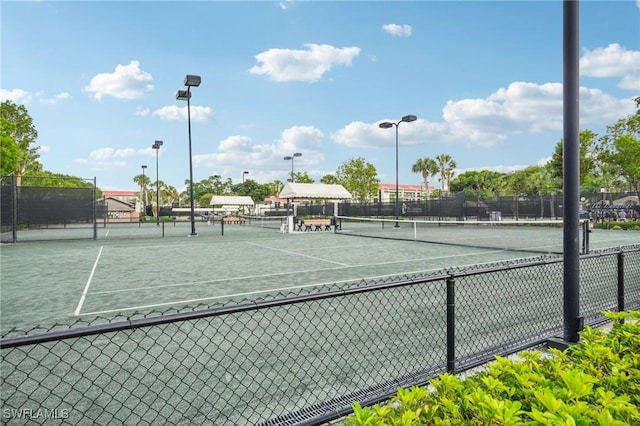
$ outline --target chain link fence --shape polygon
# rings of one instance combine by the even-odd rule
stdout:
[[[441,372],[459,372],[486,362],[497,354],[506,354],[544,342],[562,331],[562,257],[544,257],[461,269],[328,286],[249,301],[236,301],[219,305],[104,319],[28,331],[13,330],[0,339],[1,409],[4,424],[162,424],[271,425],[320,424],[349,413],[355,400],[367,405],[388,398],[401,386],[421,385]],[[601,311],[640,307],[640,245],[581,256],[581,313],[589,325],[602,321]]]

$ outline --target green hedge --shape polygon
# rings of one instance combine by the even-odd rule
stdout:
[[[605,315],[613,321],[613,329],[607,333],[587,327],[581,334],[581,341],[564,351],[550,349],[551,356],[535,351],[524,352],[519,360],[498,357],[488,366],[487,370],[464,380],[446,373],[431,381],[429,388],[418,387],[399,389],[397,394],[388,404],[363,407],[355,403],[354,414],[346,419],[345,425],[568,425],[596,425],[605,426],[640,425],[640,311],[618,313],[606,312]]]
[[[594,225],[595,228],[604,229],[613,229],[632,230],[636,230],[640,231],[640,221],[626,221],[622,222],[608,221],[603,222],[596,222]]]

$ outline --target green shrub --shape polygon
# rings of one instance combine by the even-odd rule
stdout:
[[[594,225],[595,228],[604,229],[627,230],[633,230],[640,231],[640,221],[636,220],[637,221],[633,221],[615,222],[613,221],[597,222]]]
[[[607,333],[588,327],[582,332],[580,342],[564,351],[550,349],[550,356],[534,351],[523,352],[520,360],[498,358],[488,366],[487,370],[463,380],[450,374],[444,374],[430,382],[430,389],[419,387],[398,390],[397,395],[387,404],[364,407],[354,403],[354,413],[345,420],[344,424],[349,426],[364,425],[585,425],[617,426],[640,424],[640,311],[618,313],[604,312],[613,322],[613,329]]]

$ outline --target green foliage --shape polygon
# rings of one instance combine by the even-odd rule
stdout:
[[[596,222],[594,225],[595,228],[603,229],[624,230],[631,230],[640,231],[640,221],[626,221],[622,222],[612,221],[606,221],[602,222]]]
[[[5,100],[0,105],[0,118],[1,154],[10,156],[6,159],[3,158],[1,165],[0,174],[4,175],[13,174],[19,176],[34,171],[41,170],[41,165],[37,160],[39,157],[38,151],[40,147],[34,146],[38,133],[28,112],[24,105],[17,105],[9,100]]]
[[[430,389],[419,387],[400,389],[389,404],[366,407],[354,403],[354,413],[343,422],[348,426],[373,425],[585,425],[606,425],[610,426],[640,424],[640,311],[618,313],[604,312],[613,322],[613,329],[607,333],[588,327],[581,333],[581,341],[564,351],[551,349],[551,356],[544,356],[539,352],[531,351],[521,354],[522,360],[515,360],[498,357],[489,365],[487,370],[464,380],[449,374],[444,374],[430,382]]]
[[[340,165],[336,173],[336,178],[339,184],[342,184],[352,195],[355,202],[363,202],[373,197],[377,196],[379,179],[377,177],[377,169],[371,164],[366,162],[363,157],[358,157],[347,161]]]

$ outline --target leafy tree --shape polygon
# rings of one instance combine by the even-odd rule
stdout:
[[[19,169],[20,149],[19,145],[12,136],[15,131],[15,124],[11,122],[3,117],[0,117],[1,122],[0,131],[0,175],[7,175],[15,173],[15,171]]]
[[[38,133],[28,112],[24,105],[17,105],[7,99],[0,104],[0,124],[3,128],[0,130],[2,145],[1,153],[8,156],[6,160],[3,157],[1,174],[15,174],[17,178],[17,184],[21,186],[21,179],[24,174],[43,170],[41,164],[37,161],[39,157],[38,151],[40,147],[34,146]]]
[[[601,154],[600,157],[604,162],[614,165],[633,191],[640,197],[640,97],[636,97],[635,101],[637,109],[634,115],[621,119],[614,125],[607,127],[607,134],[601,138],[600,143]]]
[[[441,188],[444,193],[446,187],[447,189],[450,181],[447,176],[451,176],[453,172],[457,165],[450,155],[446,154],[440,154],[435,157],[435,161],[437,162],[437,166],[440,173],[439,181],[441,182]]]
[[[363,202],[368,200],[378,194],[378,186],[380,181],[377,177],[377,170],[372,164],[365,162],[364,157],[358,157],[347,161],[340,165],[336,173],[336,180],[341,184],[352,194],[355,202]]]
[[[416,160],[410,169],[414,173],[421,173],[427,194],[428,194],[428,178],[438,173],[438,166],[435,160],[434,159],[427,157]]]
[[[597,134],[589,130],[582,130],[579,135],[580,185],[584,184],[588,179],[589,176],[596,172],[597,160],[596,146],[597,138]],[[561,188],[562,187],[563,177],[563,139],[556,144],[555,149],[549,164],[552,177],[556,179]]]
[[[213,194],[209,193],[205,193],[198,199],[197,206],[205,208],[210,206],[212,197],[213,197]]]
[[[295,172],[294,175],[296,184],[297,183],[314,183],[314,178],[313,180],[310,176],[309,177],[307,172]]]
[[[250,196],[254,202],[261,202],[270,195],[271,188],[271,184],[259,184],[256,180],[249,179],[244,182],[240,184],[235,185],[231,188],[232,192],[238,195],[245,196]]]
[[[450,192],[463,192],[466,196],[481,197],[487,197],[487,198],[498,195],[499,191],[503,186],[503,177],[501,173],[487,170],[483,170],[481,171],[468,171],[459,175],[451,181],[450,188]]]
[[[321,179],[320,182],[324,184],[338,184],[338,181],[335,175],[331,174],[326,174],[328,175],[324,175]]]

